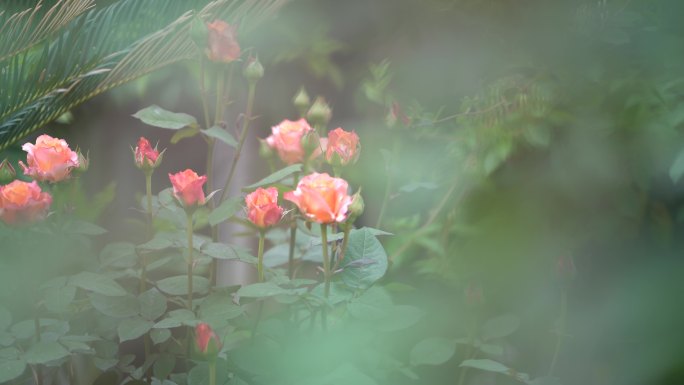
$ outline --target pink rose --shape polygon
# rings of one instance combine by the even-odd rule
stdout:
[[[27,152],[27,167],[21,160],[19,163],[25,174],[38,181],[43,181],[58,182],[68,178],[72,169],[79,166],[79,158],[78,154],[70,149],[65,140],[50,137],[49,135],[42,135],[37,138],[36,144],[27,143],[22,146],[22,149]]]
[[[337,165],[346,166],[347,164],[354,163],[358,159],[360,146],[359,143],[359,137],[354,131],[348,132],[339,127],[334,130],[330,131],[328,135],[328,139],[326,151],[326,158],[329,163],[333,165]]]
[[[172,184],[174,197],[186,207],[189,207],[197,205],[203,205],[205,202],[205,197],[203,189],[203,186],[207,178],[206,176],[200,176],[192,170],[188,169],[175,174],[169,174],[169,178]]]
[[[195,343],[196,347],[201,354],[208,355],[214,355],[218,353],[221,349],[222,345],[219,339],[215,333],[210,326],[206,323],[201,322],[196,325],[195,330]]]
[[[297,121],[283,120],[279,125],[272,127],[272,135],[266,138],[267,145],[276,150],[281,160],[287,164],[292,164],[304,161],[306,151],[302,144],[302,138],[313,130],[305,119],[301,119]]]
[[[259,227],[264,228],[272,226],[278,223],[282,217],[283,213],[283,208],[278,205],[278,190],[274,187],[270,187],[266,189],[259,188],[246,196],[245,201],[247,206],[248,216],[249,220]]]
[[[141,169],[147,168],[148,169],[154,168],[158,166],[157,161],[159,157],[160,153],[156,148],[152,148],[149,141],[145,137],[140,137],[138,144],[134,151],[135,155],[135,162],[137,167]]]
[[[52,201],[52,197],[47,192],[42,192],[40,187],[36,181],[28,182],[16,180],[6,185],[0,187],[0,219],[9,224],[20,223],[29,223],[44,219],[47,215],[48,209]]]
[[[284,199],[294,202],[306,218],[317,223],[324,223],[343,222],[347,219],[349,208],[353,198],[347,194],[348,184],[344,179],[331,177],[326,173],[321,174],[317,173],[313,173],[304,177],[299,183],[295,191],[288,192],[284,194]]]

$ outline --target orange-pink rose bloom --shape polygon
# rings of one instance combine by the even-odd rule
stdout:
[[[215,354],[221,349],[222,345],[219,339],[215,333],[210,326],[206,323],[201,322],[196,325],[195,330],[195,340],[196,346],[199,352],[204,354],[211,353]],[[213,340],[214,345],[210,352],[210,345]]]
[[[205,175],[199,177],[197,173],[190,169],[174,174],[168,174],[173,187],[173,193],[176,199],[181,202],[187,207],[197,205],[203,205],[205,202],[205,197],[203,189],[203,186],[207,178]]]
[[[4,186],[0,186],[0,219],[9,224],[34,222],[45,218],[49,207],[52,201],[52,197],[47,192],[42,192],[40,187],[36,181],[28,182],[16,180]]]
[[[210,61],[229,63],[239,58],[241,53],[241,50],[236,38],[236,28],[221,20],[216,20],[210,23],[207,23],[208,35],[208,42],[207,55]]]
[[[342,222],[347,219],[349,206],[352,201],[352,197],[347,194],[348,184],[344,179],[331,177],[326,173],[314,173],[304,177],[299,183],[295,191],[288,192],[284,194],[284,199],[294,202],[306,218],[317,223],[325,223]]]
[[[305,154],[305,150],[302,144],[302,138],[313,130],[305,119],[301,119],[297,121],[292,121],[285,119],[279,125],[272,127],[272,134],[266,138],[267,145],[276,150],[281,160],[287,164],[293,164],[303,161]]]
[[[48,135],[41,135],[36,139],[36,144],[26,143],[21,148],[27,152],[27,160],[28,166],[20,161],[19,163],[25,174],[38,181],[43,181],[58,182],[65,179],[69,176],[72,169],[79,166],[78,154],[70,149],[66,141],[62,139],[53,138]]]
[[[326,152],[326,157],[327,161],[333,164],[338,164],[344,166],[350,163],[354,163],[358,159],[359,151],[359,137],[354,131],[348,132],[339,127],[328,133],[328,138]]]
[[[153,148],[148,140],[141,136],[135,149],[135,161],[138,168],[151,168],[155,166],[160,152]]]
[[[283,208],[278,205],[278,190],[274,187],[270,187],[266,189],[259,188],[246,196],[245,200],[247,207],[248,217],[250,221],[260,228],[264,228],[272,226],[278,223],[282,217],[283,213]]]

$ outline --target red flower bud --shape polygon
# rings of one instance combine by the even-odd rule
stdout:
[[[328,139],[326,151],[326,159],[332,166],[345,166],[356,161],[358,159],[360,146],[358,136],[354,131],[348,132],[339,127],[328,133]]]
[[[156,148],[152,148],[149,141],[145,137],[140,137],[138,144],[134,151],[135,162],[137,167],[143,170],[149,170],[153,169],[157,167],[161,161],[159,152]]]
[[[221,342],[210,326],[206,323],[198,323],[195,328],[195,345],[199,353],[203,355],[209,355],[213,356],[217,354],[220,350],[222,346]]]

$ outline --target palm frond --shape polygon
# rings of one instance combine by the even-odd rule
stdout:
[[[220,17],[232,21],[239,21],[242,26],[252,27],[279,8],[286,0],[218,0],[210,2],[197,0],[181,2],[169,2],[165,0],[123,0],[109,7],[98,10],[92,10],[76,19],[57,39],[39,50],[35,49],[16,56],[0,64],[0,83],[9,87],[0,87],[0,150],[55,119],[65,112],[100,93],[162,67],[197,55],[197,49],[190,40],[188,33],[193,11],[186,11],[194,6],[203,5],[198,14],[204,18]],[[161,17],[162,13],[173,16]]]
[[[0,12],[0,50],[0,62],[13,55],[31,48],[48,38],[69,24],[77,17],[95,5],[93,0],[60,0],[48,8],[42,0],[32,7],[16,13],[9,13],[7,10]]]

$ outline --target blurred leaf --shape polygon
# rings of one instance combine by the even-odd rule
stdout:
[[[214,226],[225,221],[229,219],[237,212],[243,207],[243,200],[241,197],[239,198],[228,199],[224,201],[217,207],[213,209],[209,215],[208,220],[211,225]]]
[[[503,354],[504,351],[502,347],[497,345],[489,344],[480,344],[476,346],[480,351],[486,354],[499,356]]]
[[[7,310],[4,306],[0,305],[0,331],[5,329],[11,325],[12,321],[12,315],[9,310]]]
[[[117,328],[117,332],[120,340],[120,342],[137,339],[138,338],[146,333],[153,327],[154,323],[139,317],[135,317],[122,320],[119,324]]]
[[[230,146],[237,149],[238,144],[235,138],[227,131],[223,128],[218,126],[212,126],[211,128],[202,131],[203,134],[209,137],[217,139]]]
[[[302,164],[293,164],[273,173],[272,174],[253,184],[243,188],[242,190],[245,191],[255,190],[256,188],[266,186],[272,184],[281,180],[290,175],[302,170]]]
[[[669,170],[669,174],[672,181],[676,184],[681,178],[684,173],[684,147],[677,155]]]
[[[346,253],[341,263],[343,270],[340,276],[344,283],[350,287],[363,289],[369,287],[379,279],[383,277],[387,269],[387,255],[382,245],[373,234],[371,230],[365,228],[360,230],[351,230],[350,236]]]
[[[43,364],[60,359],[69,355],[69,353],[62,345],[57,342],[41,341],[31,346],[24,355],[26,362],[30,364]]]
[[[199,318],[210,324],[216,330],[217,325],[226,326],[222,324],[243,314],[243,308],[233,303],[232,298],[229,294],[221,292],[216,292],[205,298],[202,302],[199,309]]]
[[[439,187],[439,185],[435,183],[431,182],[414,182],[407,184],[399,188],[399,191],[406,193],[411,193],[420,189],[433,190]]]
[[[169,143],[176,144],[183,139],[190,138],[196,136],[200,131],[198,127],[196,126],[192,126],[190,127],[186,127],[179,129],[171,138]]]
[[[166,249],[174,246],[173,242],[169,239],[167,234],[161,233],[156,233],[153,239],[143,244],[137,246],[137,249],[144,251],[157,251]]]
[[[133,295],[117,296],[108,296],[95,293],[90,296],[90,301],[94,308],[107,316],[121,318],[129,317],[137,315],[139,311],[139,306],[138,301]]]
[[[360,371],[353,365],[349,363],[344,363],[330,373],[322,377],[310,379],[302,383],[302,385],[348,385],[352,384],[355,385],[377,385],[377,382],[372,378]]]
[[[156,328],[156,324],[154,328],[150,331],[150,337],[153,343],[155,344],[159,344],[164,342],[170,338],[171,336],[171,332],[169,329],[161,328]]]
[[[545,148],[550,144],[551,138],[551,133],[549,128],[545,126],[541,125],[529,124],[531,125],[526,126],[523,132],[524,137],[529,144],[533,146],[538,147]]]
[[[70,278],[70,283],[75,286],[101,294],[109,296],[123,296],[127,294],[126,290],[109,277],[99,274],[88,272],[82,272]]]
[[[187,275],[179,275],[181,276],[176,276],[165,278],[157,282],[157,287],[166,294],[180,296],[187,295],[188,291]],[[209,282],[207,278],[200,276],[193,276],[193,293],[206,293],[209,288]]]
[[[410,353],[410,362],[412,366],[423,365],[440,365],[448,361],[454,354],[456,345],[453,341],[442,338],[436,338],[428,338],[421,341],[413,347]]]
[[[189,126],[194,127],[198,126],[196,119],[192,116],[184,113],[177,113],[166,110],[156,105],[152,105],[136,112],[133,116],[146,124],[157,127],[177,130]]]
[[[172,355],[168,354],[161,354],[154,364],[153,371],[155,377],[162,379],[166,378],[173,370],[175,367],[176,362],[176,358]]]
[[[359,297],[354,299],[347,305],[347,309],[352,316],[360,320],[369,321],[376,321],[387,317],[394,306],[391,298],[384,288],[376,286],[373,286]]]
[[[507,374],[511,369],[504,365],[498,362],[488,359],[470,359],[462,362],[459,366],[464,367],[470,367],[478,369],[492,372],[503,373]]]
[[[256,283],[248,285],[242,286],[237,292],[238,297],[255,297],[253,298],[271,297],[276,295],[287,294],[289,291],[282,288],[271,282],[265,282],[261,283]]]
[[[164,314],[167,308],[167,302],[166,297],[161,294],[156,288],[152,288],[138,296],[140,315],[144,318],[151,321],[155,320]]]
[[[179,327],[179,326],[193,323],[196,319],[195,314],[187,309],[176,309],[168,313],[166,318],[158,322],[154,326],[154,328],[170,328]]]
[[[374,326],[377,329],[384,332],[392,332],[402,330],[410,327],[417,323],[420,319],[424,317],[425,313],[424,311],[416,307],[408,305],[394,305],[389,311],[386,317],[377,322]]]
[[[26,367],[26,361],[23,359],[16,360],[0,360],[0,382],[7,382],[16,378],[20,376],[24,371]]]
[[[73,220],[65,223],[63,229],[64,231],[77,234],[90,235],[100,235],[105,233],[108,231],[101,227],[89,222],[78,220]]]
[[[485,341],[498,338],[506,337],[516,331],[520,325],[520,318],[511,314],[507,314],[489,319],[482,327],[482,337]]]
[[[100,261],[103,267],[129,268],[135,266],[138,262],[138,257],[135,250],[135,244],[124,242],[109,243],[104,247],[100,253]]]

